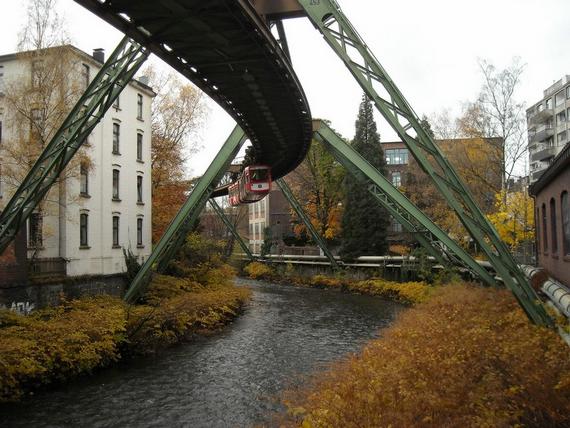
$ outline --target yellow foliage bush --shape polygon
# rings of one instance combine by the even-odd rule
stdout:
[[[335,278],[329,277],[325,275],[317,275],[309,278],[309,284],[310,286],[326,288],[339,288],[344,284],[340,280]]]
[[[87,373],[116,361],[126,354],[140,354],[151,353],[162,347],[175,343],[189,334],[217,329],[237,315],[240,308],[249,298],[250,290],[233,286],[234,270],[228,267],[220,266],[196,273],[204,283],[197,282],[194,277],[187,279],[156,275],[143,299],[146,304],[127,307],[120,299],[107,296],[65,302],[62,306],[40,310],[27,317],[21,316],[9,311],[0,311],[0,402],[20,399],[24,392],[55,381],[62,381],[82,373]]]
[[[401,283],[389,281],[381,279],[372,279],[372,280],[349,282],[346,287],[350,291],[370,295],[380,296],[384,297],[408,304],[414,304],[423,302],[427,300],[433,288],[422,282],[413,282]]]
[[[0,390],[0,401],[8,401],[20,398],[24,390],[33,388],[57,380],[61,381],[81,373],[86,373],[115,361],[120,357],[118,344],[122,341],[125,331],[125,308],[120,299],[104,296],[66,302],[60,307],[38,311],[27,317],[19,316],[7,311],[0,311]]]
[[[394,325],[382,333],[382,338],[372,341],[361,354],[338,364],[318,379],[308,391],[290,391],[286,400],[290,418],[283,425],[310,427],[497,427],[523,426],[532,427],[570,426],[570,355],[566,344],[553,331],[533,326],[507,291],[455,285],[438,289],[428,302],[403,312]]]
[[[270,267],[265,264],[258,262],[253,262],[244,267],[244,271],[250,278],[255,279],[270,279],[274,278],[276,274],[274,270]]]

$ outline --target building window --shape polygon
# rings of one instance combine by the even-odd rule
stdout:
[[[141,94],[137,94],[137,119],[143,120],[143,97]]]
[[[547,225],[547,223],[546,206],[543,202],[542,207],[542,226],[543,246],[543,252],[547,254],[548,248]]]
[[[112,186],[112,198],[115,200],[119,200],[119,196],[120,196],[119,192],[120,178],[120,171],[116,169],[113,169]]]
[[[120,154],[120,125],[117,123],[113,123],[113,138],[112,153],[115,154]]]
[[[121,109],[120,108],[120,95],[117,95],[116,99],[113,102],[113,107],[117,110]]]
[[[550,203],[550,221],[551,231],[552,253],[555,254],[558,252],[557,229],[556,220],[556,204],[554,198],[551,198]]]
[[[546,103],[546,108],[547,110],[552,108],[552,99],[547,99],[545,105]]]
[[[394,171],[392,174],[392,182],[393,186],[398,187],[402,186],[401,185],[401,173],[398,171]]]
[[[535,217],[535,221],[536,239],[537,239],[536,243],[538,252],[541,247],[542,243],[541,241],[540,224],[540,212],[538,206],[536,209]]]
[[[32,87],[35,88],[39,88],[41,84],[42,80],[43,61],[41,60],[37,60],[32,62],[31,69],[31,75]]]
[[[137,133],[137,159],[138,161],[142,161],[143,153],[143,136],[141,133]]]
[[[561,196],[561,215],[562,219],[563,239],[563,250],[565,255],[570,255],[570,208],[569,193],[566,191],[564,191]]]
[[[42,231],[43,221],[41,213],[32,213],[29,218],[28,225],[28,246],[37,248],[43,246],[43,240]]]
[[[402,226],[399,222],[394,219],[392,219],[391,228],[393,233],[401,233],[403,230]]]
[[[570,87],[569,85],[566,89],[566,98],[569,99],[570,99]]]
[[[83,161],[80,165],[80,194],[86,197],[89,193],[89,186],[88,167],[86,163]]]
[[[87,247],[88,245],[88,214],[84,213],[80,214],[80,246],[83,247]]]
[[[112,233],[113,247],[118,247],[119,245],[119,223],[120,217],[118,216],[113,216],[112,219]]]
[[[137,246],[143,246],[143,219],[139,217],[138,219],[137,217]]]
[[[564,131],[560,133],[559,133],[557,137],[558,146],[561,143],[565,142],[567,137],[567,133],[568,132]]]
[[[139,175],[138,177],[137,175],[137,201],[138,203],[142,203],[143,201],[143,177]]]
[[[563,104],[565,100],[565,96],[564,91],[559,91],[555,96],[555,106],[557,107]]]
[[[90,67],[86,64],[82,64],[82,78],[85,90],[89,85],[90,81]]]
[[[408,149],[404,148],[400,149],[386,149],[385,153],[386,161],[387,165],[397,165],[408,164]]]
[[[566,111],[562,111],[557,114],[557,125],[558,125],[562,124],[566,122]]]

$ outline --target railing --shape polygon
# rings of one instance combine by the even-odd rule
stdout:
[[[29,272],[30,276],[66,276],[66,271],[67,263],[65,259],[61,258],[44,258],[40,259],[33,259],[29,261]]]

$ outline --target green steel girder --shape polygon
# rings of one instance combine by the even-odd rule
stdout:
[[[313,239],[322,250],[329,261],[333,270],[338,270],[339,266],[333,255],[328,248],[324,239],[320,235],[314,227],[311,221],[294,195],[292,191],[284,179],[278,179],[276,182],[293,209],[306,226]]]
[[[209,201],[211,206],[235,238],[244,252],[248,257],[252,261],[256,260],[249,248],[245,243],[232,222],[229,220],[223,210],[215,200],[213,197]]]
[[[35,208],[40,203],[59,176],[116,99],[148,57],[148,51],[137,43],[125,36],[78,101],[54,136],[41,154],[0,215],[0,254],[5,250]]]
[[[497,273],[516,298],[531,320],[538,325],[553,325],[552,321],[533,289],[494,228],[476,204],[470,193],[432,138],[420,125],[420,120],[400,91],[344,14],[335,0],[299,0],[313,24],[321,33],[329,45],[340,58],[383,116],[404,142],[422,169],[433,181],[438,190],[447,201],[471,236],[484,252]]]
[[[440,263],[447,264],[445,257],[450,261],[463,266],[487,284],[495,285],[495,279],[461,247],[433,222],[395,187],[374,167],[340,137],[325,123],[321,121],[314,121],[315,138],[322,143],[349,172],[359,179],[386,209],[409,231],[413,233],[418,242],[426,248]]]
[[[134,279],[126,293],[124,299],[131,304],[136,301],[146,288],[151,277],[153,271],[163,271],[182,245],[205,206],[212,193],[245,141],[247,136],[240,127],[236,126],[202,177],[197,181],[186,201],[169,225],[167,229]]]

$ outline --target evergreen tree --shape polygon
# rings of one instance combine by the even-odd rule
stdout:
[[[385,255],[388,249],[387,236],[387,229],[390,223],[390,217],[388,213],[368,191],[366,185],[347,174],[346,181],[346,191],[345,208],[342,220],[342,246],[341,255],[346,261],[365,255]],[[386,163],[373,115],[373,107],[371,101],[363,95],[356,124],[356,134],[352,144],[353,148],[357,151],[373,166],[382,174],[386,176]]]

